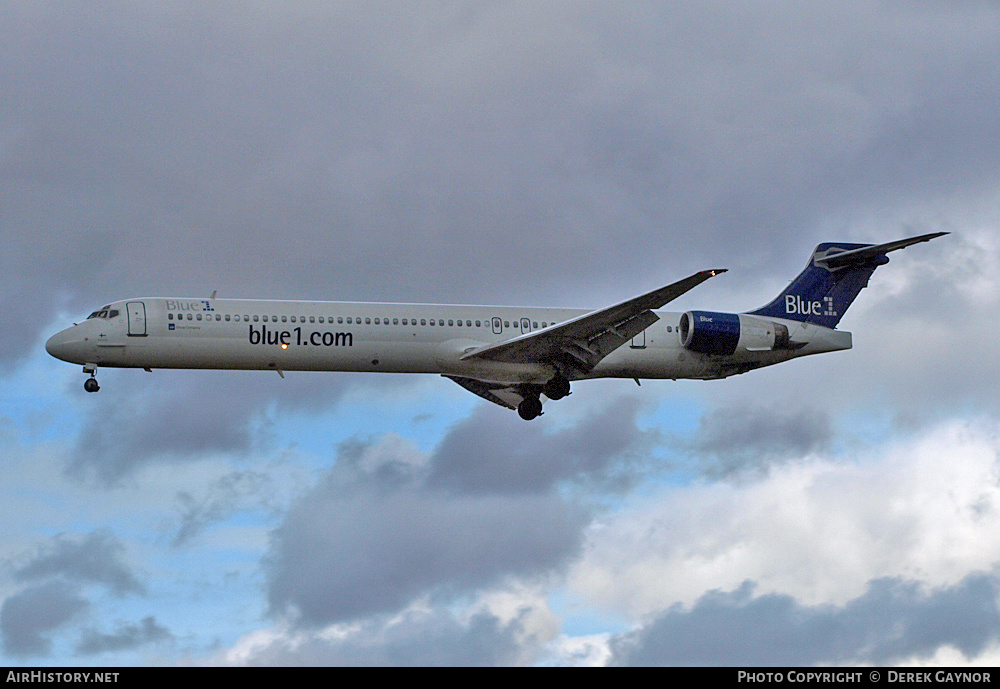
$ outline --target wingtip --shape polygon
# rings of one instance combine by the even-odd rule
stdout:
[[[939,231],[941,232],[930,233],[922,235],[911,237],[907,239],[915,243],[926,242],[942,236],[950,234],[950,232],[946,231]]]

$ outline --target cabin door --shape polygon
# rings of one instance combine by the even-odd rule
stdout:
[[[128,336],[147,336],[145,309],[143,302],[127,302],[128,332]]]

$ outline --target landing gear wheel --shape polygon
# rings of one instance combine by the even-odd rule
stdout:
[[[556,400],[562,399],[570,394],[570,381],[560,374],[552,378],[544,385],[543,392],[549,399]]]
[[[88,392],[93,393],[99,391],[100,387],[96,378],[90,378],[85,381],[84,385],[84,389]]]
[[[532,420],[542,414],[542,404],[540,400],[537,396],[525,397],[520,403],[517,408],[518,413],[521,418],[525,420]]]

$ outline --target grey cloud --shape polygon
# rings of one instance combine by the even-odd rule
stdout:
[[[279,18],[265,8],[250,8],[238,18],[212,9],[136,7],[113,19],[71,2],[58,13],[24,4],[11,11],[0,29],[6,69],[0,84],[10,96],[0,114],[0,175],[9,203],[2,222],[13,267],[0,284],[5,302],[33,304],[9,314],[16,338],[34,340],[53,307],[83,311],[120,296],[184,291],[256,296],[399,300],[600,303],[629,295],[701,260],[732,261],[778,275],[770,256],[815,243],[804,229],[890,199],[894,203],[982,178],[995,164],[985,153],[967,156],[994,132],[996,66],[983,46],[996,44],[996,24],[971,11],[861,3],[846,8],[784,7],[741,13],[701,5],[682,8],[481,4],[458,11],[447,3],[404,7],[291,5]],[[24,347],[8,347],[3,357],[19,357]]]
[[[153,616],[147,616],[137,624],[121,623],[113,634],[105,634],[93,629],[85,629],[76,647],[77,653],[84,655],[94,655],[106,652],[112,652],[132,649],[154,643],[159,643],[172,640],[174,636],[167,628],[157,623]]]
[[[6,598],[0,608],[0,632],[6,653],[16,657],[49,655],[52,643],[46,634],[58,629],[89,608],[89,603],[80,596],[76,586],[60,581],[52,581],[32,587]]]
[[[499,410],[482,409],[451,429],[436,451],[422,462],[391,448],[372,453],[370,443],[355,441],[341,446],[336,464],[318,486],[294,506],[274,534],[268,562],[270,606],[274,614],[290,613],[295,619],[311,625],[356,618],[402,608],[420,595],[477,590],[511,577],[535,577],[560,568],[580,549],[583,528],[589,520],[588,510],[560,494],[558,487],[565,480],[586,480],[598,485],[615,487],[629,470],[618,465],[649,440],[635,426],[638,404],[630,400],[583,419],[571,428],[546,434],[541,424],[533,431]]]
[[[85,398],[89,408],[67,471],[77,478],[92,476],[107,484],[113,484],[137,468],[154,461],[185,461],[212,453],[244,455],[266,442],[264,418],[268,408],[314,411],[337,402],[344,390],[357,381],[357,376],[346,374],[324,376],[306,373],[288,373],[284,380],[269,372],[156,371],[153,375],[127,369],[121,372],[105,372],[102,392]],[[373,384],[391,385],[406,384],[399,381],[373,381]]]
[[[782,406],[764,406],[748,401],[730,401],[703,414],[698,428],[686,445],[699,470],[712,477],[719,478],[763,471],[773,464],[800,458],[810,453],[828,449],[834,437],[831,421],[826,411],[813,408],[789,408]]]
[[[458,620],[450,613],[440,609],[428,612],[408,612],[393,619],[380,616],[360,622],[343,636],[314,636],[306,640],[296,639],[292,641],[281,639],[257,649],[241,664],[267,666],[505,666],[520,662],[530,641],[522,640],[522,627],[518,618],[506,623],[486,612],[477,613],[465,621]]]
[[[944,645],[954,646],[971,659],[1000,637],[1000,608],[997,601],[1000,584],[995,575],[975,573],[953,585],[927,591],[916,582],[897,579],[873,579],[864,594],[842,605],[803,606],[790,596],[772,593],[753,598],[754,583],[748,582],[731,593],[715,591],[703,595],[689,611],[676,606],[658,615],[639,630],[612,639],[613,663],[627,665],[684,665],[779,666],[849,664],[888,664],[915,658],[927,658]]]
[[[267,504],[267,491],[271,484],[271,478],[265,473],[249,471],[231,472],[212,483],[202,495],[196,496],[187,491],[180,492],[177,497],[183,508],[180,527],[172,542],[173,547],[178,547],[188,542],[209,525],[225,518],[241,506],[248,503],[263,506]]]
[[[58,577],[82,583],[97,583],[107,586],[118,596],[131,593],[144,594],[145,588],[125,561],[125,545],[108,530],[99,530],[83,536],[72,536],[61,534],[53,537],[51,542],[41,547],[38,553],[26,564],[16,569],[13,576],[20,581],[35,581]]]
[[[435,451],[431,461],[429,484],[472,493],[515,493],[548,492],[558,482],[570,479],[595,481],[605,486],[626,484],[635,477],[644,454],[655,439],[655,433],[639,430],[635,421],[641,409],[638,400],[622,397],[581,422],[563,430],[549,430],[544,423],[527,425],[514,415],[483,407],[450,431]],[[550,403],[549,409],[558,414],[558,403]]]
[[[995,228],[980,228],[967,232],[957,232],[941,239],[933,249],[920,253],[906,252],[895,265],[891,264],[883,270],[896,269],[907,277],[902,287],[893,293],[864,295],[873,301],[855,335],[856,363],[847,384],[880,402],[897,415],[926,420],[944,414],[964,413],[971,407],[995,413],[1000,409],[1000,369],[990,364],[998,358],[995,314],[1000,305],[994,283],[995,266],[1000,254],[994,246]]]
[[[268,598],[273,613],[289,613],[310,626],[399,609],[426,592],[473,590],[499,582],[508,576],[536,576],[561,566],[579,550],[586,514],[555,495],[458,495],[413,484],[341,486],[327,480],[292,508],[275,534],[268,560]]]

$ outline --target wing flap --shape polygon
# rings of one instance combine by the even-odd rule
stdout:
[[[486,400],[505,408],[515,410],[518,404],[523,398],[511,386],[500,384],[491,384],[475,379],[444,374],[445,377],[455,382],[467,390]]]

